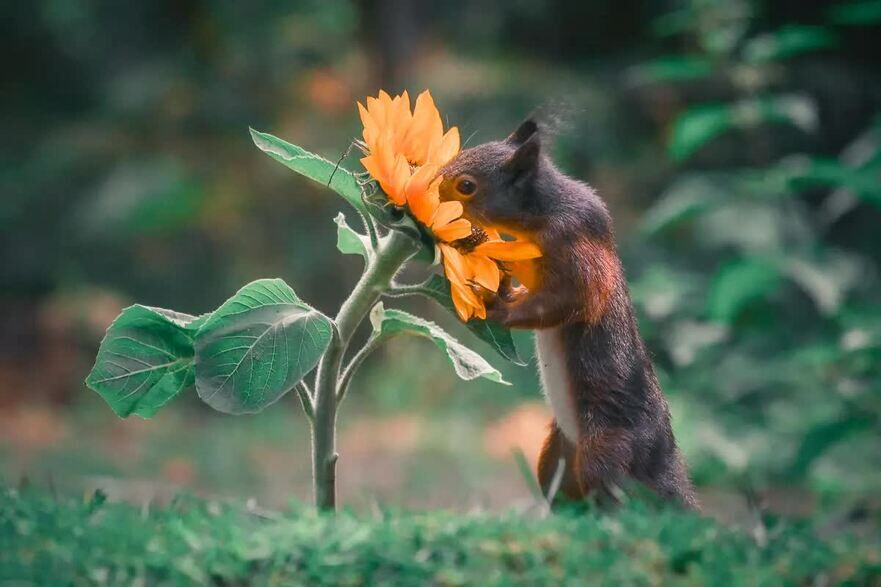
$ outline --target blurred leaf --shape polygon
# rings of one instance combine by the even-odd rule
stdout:
[[[117,415],[124,417],[134,414],[146,418],[152,417],[160,408],[194,382],[193,359],[193,333],[186,328],[196,317],[167,310],[136,305],[127,308],[113,321],[101,343],[94,366],[86,380],[86,385],[100,394]]]
[[[686,7],[666,13],[658,17],[652,22],[651,29],[654,35],[661,37],[667,37],[689,31],[692,28],[697,17],[696,11],[690,7]]]
[[[520,356],[518,352],[510,331],[497,322],[487,320],[473,319],[465,323],[466,327],[482,340],[487,343],[504,358],[522,367],[526,364]],[[455,309],[450,292],[450,285],[446,278],[434,273],[420,288],[420,293],[434,300],[455,315]]]
[[[694,56],[664,56],[642,64],[634,68],[631,75],[637,83],[651,83],[673,81],[695,80],[706,77],[713,72],[712,62],[702,57]]]
[[[724,200],[726,194],[720,189],[717,183],[702,175],[688,175],[678,179],[663,192],[643,217],[641,224],[641,229],[644,234],[654,235],[702,213]]]
[[[816,260],[789,256],[783,261],[781,269],[810,296],[822,314],[831,314],[838,310],[847,292],[851,290],[865,274],[860,265],[853,257],[841,254],[835,255],[829,254],[823,263]]]
[[[375,332],[380,336],[387,337],[402,333],[426,337],[432,340],[438,348],[444,351],[452,364],[457,375],[465,381],[481,377],[507,385],[511,385],[503,379],[500,372],[494,368],[482,357],[476,352],[463,345],[437,325],[413,315],[397,309],[385,309],[382,303],[378,303],[371,312],[370,319]]]
[[[194,178],[187,176],[176,162],[162,159],[120,164],[112,170],[103,181],[92,198],[85,200],[79,212],[82,229],[91,235],[110,233],[128,236],[134,233],[162,233],[176,230],[196,218],[201,209],[204,193],[202,184]]]
[[[246,285],[214,312],[198,331],[195,341],[196,373],[196,386],[199,397],[216,410],[230,414],[256,413],[279,399],[316,366],[331,340],[332,326],[330,319],[301,301],[290,287],[280,279],[262,279]]]
[[[673,126],[669,147],[670,154],[676,160],[684,160],[691,156],[702,146],[733,127],[732,106],[727,104],[706,104],[688,109],[677,118]]]
[[[720,268],[713,278],[708,292],[707,305],[707,313],[710,319],[730,323],[734,321],[741,309],[753,301],[764,298],[776,289],[780,281],[779,271],[775,264],[765,259],[754,257],[745,257],[728,263]]]
[[[369,257],[370,245],[370,241],[365,235],[361,235],[350,227],[347,223],[344,215],[340,211],[337,215],[334,220],[337,225],[337,247],[339,251],[345,254],[356,254],[360,255],[366,259]]]
[[[872,417],[864,414],[852,414],[835,421],[823,423],[809,430],[802,440],[797,453],[792,462],[789,472],[791,476],[799,479],[804,477],[810,469],[811,465],[827,451],[838,443],[856,434],[871,428],[875,425]]]
[[[717,344],[724,341],[729,331],[723,326],[717,323],[692,320],[679,320],[672,327],[665,330],[664,336],[670,355],[677,366],[684,366],[692,363],[696,360],[703,349]]]
[[[800,190],[818,186],[841,187],[851,190],[862,200],[875,206],[881,207],[881,167],[873,166],[867,166],[859,169],[848,166],[838,161],[825,159],[811,159],[805,163],[791,167],[789,171],[789,183],[793,189]]]
[[[748,129],[771,123],[792,125],[806,132],[813,132],[817,125],[817,114],[814,102],[803,96],[787,95],[743,100],[729,104],[706,104],[688,109],[677,118],[673,127],[669,148],[671,156],[677,160],[684,160],[690,157],[699,149],[713,139],[732,129]]]
[[[326,186],[335,191],[360,212],[366,213],[366,209],[361,197],[362,191],[352,172],[327,160],[272,135],[251,129],[252,140],[257,147],[272,158],[298,173]]]
[[[837,44],[837,38],[835,34],[823,27],[818,26],[788,25],[776,31],[759,35],[749,40],[744,47],[743,54],[746,61],[753,63],[762,63],[784,59],[832,47]]]
[[[881,0],[868,0],[863,2],[858,1],[841,4],[832,7],[830,11],[830,18],[835,24],[854,25],[871,25],[881,22]]]

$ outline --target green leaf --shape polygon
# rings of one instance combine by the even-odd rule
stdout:
[[[280,279],[262,279],[246,285],[212,314],[199,329],[195,339],[196,387],[199,397],[216,410],[230,414],[256,413],[279,399],[316,366],[331,340],[332,326],[330,319],[301,301],[290,287]]]
[[[813,463],[835,445],[849,438],[854,435],[871,429],[874,424],[873,418],[865,414],[850,413],[846,417],[836,420],[822,423],[809,430],[802,439],[798,450],[789,470],[789,475],[799,479],[808,473]]]
[[[378,336],[387,337],[402,333],[426,337],[432,340],[439,349],[445,351],[457,375],[464,380],[471,380],[481,377],[503,384],[510,385],[502,377],[500,372],[495,369],[479,354],[460,343],[436,324],[397,309],[385,309],[382,303],[377,303],[371,312],[370,318],[375,332]]]
[[[701,175],[688,175],[678,179],[664,191],[643,217],[641,224],[641,231],[647,235],[655,235],[701,214],[714,207],[725,200],[725,192],[720,189],[717,183],[708,178]]]
[[[269,156],[296,172],[334,190],[357,210],[366,214],[366,208],[362,200],[362,190],[353,173],[341,167],[330,161],[274,136],[251,129],[252,139],[256,146]]]
[[[881,169],[875,166],[865,166],[858,169],[835,160],[825,159],[812,159],[806,164],[796,166],[787,172],[790,186],[794,189],[799,190],[814,187],[841,187],[850,190],[862,200],[877,207],[881,207]]]
[[[520,357],[510,331],[500,324],[494,321],[475,319],[466,322],[466,327],[482,340],[487,343],[504,358],[515,364],[522,366],[526,365],[525,361]],[[434,274],[420,288],[419,293],[434,300],[455,315],[455,309],[450,292],[449,282],[442,276]]]
[[[671,156],[677,160],[684,160],[691,156],[702,146],[732,127],[731,108],[728,104],[706,104],[688,109],[677,118],[673,127],[669,148]]]
[[[195,317],[167,310],[136,305],[123,310],[108,329],[99,349],[94,367],[86,379],[86,385],[100,394],[118,416],[125,417],[133,414],[146,418],[152,417],[160,408],[194,382],[193,357],[193,333],[185,327],[195,321]]]
[[[681,81],[694,80],[704,78],[712,74],[713,70],[712,62],[705,58],[696,56],[664,56],[639,65],[632,70],[631,76],[638,83],[651,83]]]
[[[745,61],[753,63],[764,63],[793,57],[831,47],[837,44],[837,38],[831,31],[819,26],[789,25],[776,31],[756,36],[747,42],[743,50]]]
[[[337,249],[344,254],[356,254],[360,255],[366,259],[370,256],[370,241],[365,235],[361,235],[349,226],[343,213],[338,213],[334,220],[337,225]]]
[[[753,301],[764,298],[778,287],[780,280],[780,272],[775,264],[765,259],[748,257],[736,260],[721,267],[712,280],[708,294],[707,305],[708,316],[712,319],[727,323],[733,322],[740,310]]]
[[[747,99],[732,103],[705,104],[688,109],[679,116],[674,123],[669,146],[669,152],[674,159],[681,161],[689,158],[702,147],[722,134],[735,129],[742,130],[755,128],[768,124],[784,124],[796,127],[807,133],[815,131],[818,123],[818,116],[815,103],[806,97],[796,94]]]

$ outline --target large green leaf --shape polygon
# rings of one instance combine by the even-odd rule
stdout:
[[[276,401],[315,367],[331,340],[332,326],[330,319],[301,301],[289,286],[279,279],[262,279],[246,285],[212,314],[199,329],[195,339],[196,375],[196,389],[200,398],[218,411],[235,414],[257,412]]]
[[[162,406],[194,382],[193,357],[193,333],[188,327],[197,318],[168,310],[136,305],[125,309],[110,326],[100,346],[94,367],[86,379],[87,386],[100,394],[118,416],[125,417],[133,414],[146,418],[152,417]]]
[[[780,271],[774,263],[762,258],[747,257],[733,261],[721,267],[713,278],[708,294],[707,303],[707,313],[711,319],[728,323],[732,322],[737,316],[741,309],[753,301],[764,298],[777,288],[780,281]]]
[[[353,173],[330,161],[274,136],[251,129],[252,140],[258,148],[271,157],[296,172],[334,190],[361,213],[366,213],[366,208],[362,200],[362,190]]]
[[[426,337],[432,340],[438,348],[444,351],[452,364],[457,375],[464,380],[470,380],[481,377],[503,384],[508,384],[502,377],[501,373],[490,365],[484,358],[474,351],[463,345],[437,325],[431,322],[397,309],[385,309],[381,302],[372,309],[370,317],[375,333],[381,337],[389,337],[398,334],[408,334]]]
[[[487,343],[504,358],[518,365],[522,366],[526,364],[520,356],[512,337],[510,330],[495,321],[472,319],[465,324],[474,334]],[[455,309],[450,292],[450,283],[443,277],[434,273],[420,288],[419,293],[431,298],[455,314]]]

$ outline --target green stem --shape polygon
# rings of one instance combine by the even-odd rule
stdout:
[[[384,341],[385,337],[375,334],[370,337],[366,343],[354,356],[341,374],[338,385],[337,400],[338,405],[342,403],[352,378],[366,358]]]
[[[369,261],[364,273],[336,316],[333,337],[317,369],[314,393],[314,414],[312,430],[314,498],[317,508],[325,510],[334,510],[336,506],[336,494],[335,481],[337,454],[335,448],[335,430],[340,372],[343,357],[354,332],[380,297],[390,286],[392,279],[406,260],[416,252],[419,243],[399,231],[393,231],[379,240],[375,256]]]

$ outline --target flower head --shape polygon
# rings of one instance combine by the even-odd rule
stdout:
[[[358,107],[363,126],[363,145],[367,154],[360,161],[395,205],[408,208],[413,217],[433,234],[441,252],[445,273],[451,284],[451,294],[457,313],[462,320],[486,317],[486,308],[479,290],[498,292],[502,275],[501,262],[517,263],[541,256],[541,252],[534,244],[523,241],[505,241],[496,231],[482,230],[488,236],[470,251],[455,243],[472,235],[472,222],[462,217],[464,210],[461,201],[440,201],[439,187],[443,178],[438,175],[439,170],[459,153],[460,145],[459,131],[455,126],[444,132],[440,115],[429,92],[419,94],[412,112],[407,91],[393,98],[382,90],[377,97],[367,97],[365,106],[359,103]]]

